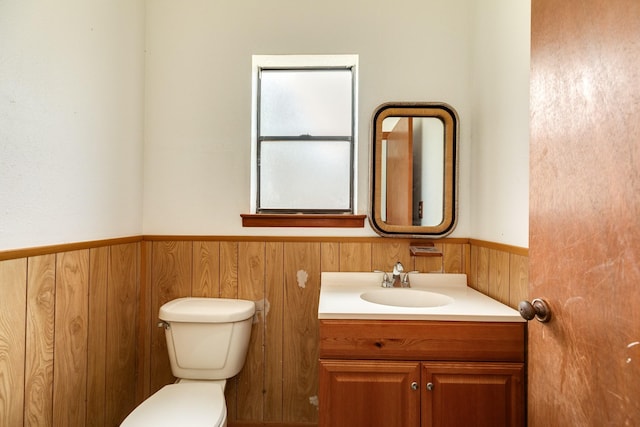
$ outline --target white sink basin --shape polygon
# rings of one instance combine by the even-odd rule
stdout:
[[[411,288],[381,288],[384,273],[370,272],[322,272],[318,312],[318,319],[418,320],[457,321],[492,321],[525,322],[519,312],[467,286],[467,278],[465,274],[417,273],[409,273]]]
[[[447,305],[454,302],[453,298],[439,293],[431,292],[424,290],[405,288],[385,288],[364,292],[360,296],[361,300],[377,304],[398,307],[438,307]]]

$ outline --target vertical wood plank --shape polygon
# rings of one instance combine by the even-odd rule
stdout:
[[[339,269],[338,271],[346,272],[363,271],[372,271],[372,267],[371,244],[367,243],[357,243],[345,242],[340,244]]]
[[[341,244],[337,242],[321,242],[321,271],[334,272],[340,271],[341,256],[340,249]]]
[[[238,398],[237,403],[238,420],[262,420],[264,412],[263,386],[265,368],[263,351],[264,337],[264,324],[262,315],[255,315],[252,327],[251,336],[245,364],[237,379]],[[240,242],[238,246],[238,298],[257,302],[259,306],[263,305],[265,290],[265,242]]]
[[[447,273],[463,273],[463,248],[461,244],[449,243],[444,243],[443,246],[443,255],[444,271]]]
[[[105,418],[107,426],[120,424],[129,412],[135,408],[136,404],[135,394],[136,390],[136,324],[138,284],[137,278],[138,244],[111,245],[110,250],[107,301],[108,322],[105,357],[107,366]]]
[[[165,385],[174,381],[167,353],[164,329],[156,327],[160,305],[176,298],[191,296],[191,286],[192,246],[191,242],[183,242],[171,241],[165,242],[159,241],[152,244],[152,309],[151,318],[152,322],[150,326],[152,331],[151,342],[151,381],[150,392],[153,393]]]
[[[199,297],[216,297],[220,295],[220,246],[219,242],[203,241],[203,242],[193,242],[193,272],[192,295]]]
[[[143,240],[140,244],[139,285],[138,317],[137,348],[137,374],[136,403],[140,403],[150,395],[151,375],[151,342],[152,332],[156,332],[153,326],[151,309],[152,303],[152,285],[151,281],[152,257],[152,244]]]
[[[89,273],[89,249],[57,254],[56,271],[55,339],[54,358],[53,425],[78,426],[84,425],[86,420],[87,372],[88,299]]]
[[[27,287],[27,315],[25,385],[25,409],[24,413],[25,425],[49,426],[53,425],[53,379],[55,292],[55,254],[31,257],[28,260]]]
[[[220,242],[220,260],[219,269],[220,275],[219,279],[220,285],[220,297],[227,298],[238,298],[238,242],[229,241]],[[227,402],[228,419],[232,420],[237,420],[237,378],[228,379],[225,391],[225,395]]]
[[[107,371],[105,355],[107,348],[107,293],[109,270],[109,247],[91,248],[89,254],[89,297],[88,304],[89,314],[88,321],[87,368],[88,372],[87,385],[87,426],[105,426],[106,390],[106,383]]]
[[[371,270],[379,270],[389,272],[393,270],[393,266],[399,261],[402,263],[406,271],[410,271],[415,269],[413,262],[415,257],[411,257],[409,247],[409,241],[391,240],[386,240],[382,239],[380,243],[376,242],[371,244],[372,248],[372,253]]]
[[[320,282],[320,244],[315,242],[296,242],[284,244],[284,272],[285,294],[284,319],[284,347],[283,354],[284,364],[283,379],[284,383],[283,404],[283,417],[285,422],[317,422],[318,366],[318,346],[319,334],[317,316],[318,301]]]
[[[238,242],[220,242],[220,297],[229,298],[237,298],[238,292],[238,278],[237,274],[238,266]]]
[[[509,305],[513,308],[517,309],[519,302],[523,300],[528,300],[529,268],[528,257],[514,254],[510,254],[510,266],[509,270],[510,274],[509,287]]]
[[[27,279],[27,258],[9,260],[0,262],[0,322],[0,425],[7,426],[23,426],[24,414],[24,403],[25,335]]]
[[[471,245],[470,250],[470,255],[469,270],[467,273],[468,281],[468,285],[473,288],[477,290],[478,288],[478,276],[477,278],[478,270],[478,249],[476,245]]]
[[[461,245],[462,247],[462,273],[469,274],[471,262],[471,255],[470,253],[471,249],[471,245],[467,243]]]
[[[509,254],[506,252],[493,249],[489,249],[489,263],[490,267],[489,272],[489,296],[505,304],[509,304]]]
[[[283,418],[283,334],[284,300],[283,242],[266,242],[265,253],[266,264],[265,277],[265,300],[263,306],[263,317],[265,325],[265,369],[264,378],[265,398],[264,421],[282,422]]]
[[[425,273],[438,273],[443,271],[443,256],[431,256],[429,257],[419,256],[414,258],[414,267],[417,271]]]
[[[476,275],[477,283],[476,281],[477,290],[487,295],[489,294],[489,274],[490,270],[489,259],[489,249],[484,247],[480,247],[476,246],[477,250],[477,271]]]

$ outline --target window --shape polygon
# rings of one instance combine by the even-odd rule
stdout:
[[[354,213],[356,198],[355,176],[356,134],[357,55],[331,55],[295,56],[283,55],[279,56],[253,56],[252,188],[252,212],[260,214],[289,214],[293,213],[324,214]]]

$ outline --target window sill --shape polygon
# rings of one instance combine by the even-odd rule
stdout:
[[[336,228],[360,228],[364,227],[364,221],[367,215],[335,214],[241,214],[243,227],[313,227]]]

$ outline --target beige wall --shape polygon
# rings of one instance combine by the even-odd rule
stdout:
[[[148,2],[146,74],[146,126],[144,234],[274,234],[272,230],[242,230],[239,217],[250,210],[251,55],[256,54],[359,54],[358,175],[358,213],[366,213],[368,193],[369,122],[374,108],[385,101],[445,101],[456,107],[463,123],[469,120],[469,62],[470,14],[467,0],[441,1],[352,1],[292,2],[288,0],[228,2],[193,0],[179,2],[156,0]],[[278,234],[305,235],[375,235],[368,226],[364,229],[349,230],[279,229]],[[463,157],[469,154],[469,133],[464,126],[461,145]],[[461,219],[458,232],[464,235],[468,221]],[[187,213],[181,207],[186,205],[190,207]]]
[[[61,0],[53,2],[8,0],[0,2],[0,250],[140,234],[142,219],[142,175],[144,0],[93,0],[85,1]]]
[[[459,223],[453,236],[473,237],[520,246],[528,246],[527,183],[528,139],[525,130],[528,122],[528,1],[494,0],[480,4],[474,0],[437,1],[433,0],[292,2],[287,0],[229,2],[148,0],[91,1],[80,4],[65,0],[52,5],[12,0],[0,3],[0,91],[0,163],[0,250],[140,234],[311,235],[372,236],[372,229],[242,229],[239,214],[249,212],[250,130],[250,63],[252,54],[321,53],[354,53],[360,56],[358,183],[358,213],[366,212],[368,193],[369,119],[374,107],[385,101],[443,101],[454,105],[461,117]]]

